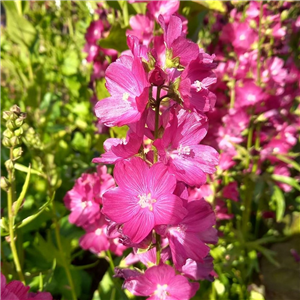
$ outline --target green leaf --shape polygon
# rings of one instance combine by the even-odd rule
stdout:
[[[52,197],[52,198],[49,199],[44,205],[39,208],[38,212],[24,219],[18,224],[17,223],[16,228],[20,228],[26,225],[32,221],[42,213],[48,206],[53,200],[55,196],[55,192]]]
[[[285,199],[283,194],[281,190],[278,186],[274,185],[273,187],[274,191],[272,196],[272,200],[276,203],[276,221],[279,222],[281,221],[284,215],[285,209]]]
[[[300,186],[296,179],[286,176],[274,174],[271,175],[271,176],[273,180],[281,182],[289,185],[293,187],[299,191],[300,191]]]
[[[275,156],[277,157],[277,158],[286,163],[292,165],[294,169],[300,172],[300,165],[295,161],[291,159],[287,156],[286,156],[279,154]]]
[[[29,165],[28,170],[24,184],[22,188],[22,190],[16,202],[15,201],[14,211],[14,215],[16,216],[22,203],[23,199],[24,199],[28,188],[31,172],[31,165]]]
[[[224,13],[226,12],[226,7],[223,1],[207,0],[202,1],[198,0],[194,0],[191,2],[195,2],[202,5],[210,10],[214,10],[219,12]]]
[[[29,172],[29,168],[23,165],[16,163],[14,166],[16,170],[18,170],[22,172],[28,173]],[[40,176],[46,178],[46,175],[43,173],[38,171],[31,168],[30,171],[31,174],[39,175]]]
[[[37,33],[34,27],[29,21],[19,14],[16,8],[14,1],[3,1],[2,3],[4,6],[6,11],[7,27],[7,31],[12,41],[18,44],[24,45],[28,48],[31,48],[37,37]]]
[[[64,59],[62,67],[62,73],[65,75],[72,75],[77,73],[77,69],[79,65],[79,61],[77,53],[74,51],[70,52],[67,52]]]
[[[120,52],[121,52],[128,49],[127,45],[126,36],[126,28],[123,28],[119,25],[121,24],[117,24],[113,25],[107,38],[103,39],[99,42],[99,45],[104,48],[111,48],[115,49]]]

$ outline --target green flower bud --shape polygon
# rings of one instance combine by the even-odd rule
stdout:
[[[15,136],[10,139],[11,145],[13,147],[15,147],[21,143],[21,139],[19,137]]]
[[[23,133],[23,129],[21,126],[20,128],[14,131],[15,136],[21,136]]]
[[[17,147],[19,148],[15,148],[13,151],[13,156],[14,160],[16,160],[20,158],[23,152],[21,147]]]
[[[8,120],[6,123],[6,127],[11,130],[17,129],[16,128],[16,126],[14,121],[12,120]]]
[[[13,161],[9,159],[9,161],[8,159],[5,163],[5,166],[8,171],[11,171],[14,167]]]
[[[17,106],[17,105],[13,105],[10,109],[10,111],[16,113],[18,116],[21,112],[20,108]]]
[[[8,232],[9,230],[8,221],[6,217],[2,217],[0,221],[0,224],[1,228],[2,228],[6,231]]]
[[[3,175],[1,178],[1,182],[0,183],[1,187],[4,191],[8,191],[8,188],[9,190],[11,184],[10,183],[7,178],[6,179]]]
[[[3,115],[4,120],[9,120],[11,116],[13,113],[9,111],[5,111],[4,110]]]
[[[9,138],[5,137],[3,137],[2,142],[3,146],[9,148],[11,147],[11,143]]]
[[[23,122],[24,119],[19,118],[15,120],[15,123],[17,127],[23,126],[22,125],[24,121]]]
[[[288,20],[289,12],[288,10],[284,10],[283,12],[282,10],[281,17],[281,21],[285,21],[287,18]]]
[[[11,130],[7,129],[3,132],[3,136],[9,138],[10,138],[14,136],[14,134]]]

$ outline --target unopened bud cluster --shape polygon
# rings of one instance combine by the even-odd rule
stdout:
[[[21,112],[20,108],[16,105],[13,105],[10,109],[9,111],[4,111],[3,113],[3,117],[5,121],[6,119],[6,129],[3,133],[3,137],[2,142],[3,146],[7,147],[8,148],[14,148],[20,144],[21,142],[21,137],[23,133],[23,129],[22,127],[25,117],[26,119],[26,114],[22,112]],[[18,151],[14,153],[20,153],[20,151]],[[18,154],[19,157],[13,157],[16,158],[16,159],[20,157]]]
[[[21,112],[20,108],[16,105],[13,105],[9,111],[3,111],[3,117],[6,122],[6,128],[3,133],[2,143],[4,147],[9,148],[11,152],[10,157],[5,163],[6,168],[9,172],[13,170],[14,166],[14,162],[21,157],[22,153],[22,148],[17,146],[21,145],[21,140],[23,133],[23,127],[22,127],[24,120],[26,117],[26,113]],[[5,177],[1,177],[1,189],[8,190],[10,186],[9,181]]]
[[[24,141],[27,146],[31,148],[43,150],[43,144],[38,134],[35,130],[34,128],[30,127],[29,128],[27,124],[23,124],[25,125],[24,131],[25,131],[24,137]]]

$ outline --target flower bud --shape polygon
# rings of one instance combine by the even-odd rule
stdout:
[[[8,120],[6,123],[6,127],[11,130],[12,130],[16,129],[15,122],[12,120]]]
[[[19,148],[15,148],[13,151],[13,158],[16,160],[20,158],[23,152],[21,147],[17,147]]]
[[[14,136],[14,134],[11,130],[7,129],[3,132],[3,136],[9,138],[10,138]]]
[[[13,169],[14,167],[13,161],[9,159],[9,161],[8,159],[5,163],[5,166],[8,171]]]
[[[21,136],[23,133],[23,129],[21,126],[20,128],[14,131],[15,136]]]
[[[8,111],[4,111],[3,114],[3,119],[5,120],[9,120],[11,115],[14,114],[12,112]]]
[[[11,184],[10,183],[7,178],[6,179],[3,175],[1,178],[0,186],[1,184],[1,189],[6,190],[4,191],[8,191],[9,188]]]
[[[11,147],[11,143],[9,138],[5,137],[3,137],[2,142],[3,146],[9,148]]]
[[[20,113],[18,117],[15,121],[15,123],[19,128],[23,123],[24,119],[26,119],[27,115],[26,113]]]
[[[5,229],[8,233],[9,230],[8,221],[6,217],[2,217],[0,221],[0,224],[1,228]]]
[[[14,147],[20,144],[21,143],[21,139],[19,137],[15,136],[13,136],[10,140],[11,146]]]
[[[166,80],[167,75],[164,72],[161,68],[157,67],[155,67],[149,74],[149,82],[156,86],[160,86],[164,84]]]
[[[16,106],[18,105],[13,105],[10,109],[10,111],[16,113],[18,116],[21,112],[20,107]]]
[[[15,123],[17,127],[18,127],[22,126],[24,119],[25,118],[20,118],[19,116],[19,118],[15,120]]]

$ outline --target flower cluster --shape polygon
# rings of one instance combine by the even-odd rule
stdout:
[[[50,293],[47,292],[29,293],[28,292],[30,288],[29,286],[24,286],[22,282],[14,280],[7,284],[5,276],[1,273],[1,299],[4,300],[51,300],[53,299]]]
[[[176,13],[179,7],[179,1],[150,1],[147,6],[147,15],[135,15],[130,20],[131,30],[127,30],[127,42],[129,49],[121,54],[117,60],[108,66],[105,74],[106,86],[111,96],[96,103],[95,113],[99,121],[108,127],[128,125],[129,129],[125,139],[111,138],[107,139],[104,144],[105,153],[93,160],[94,163],[114,164],[114,178],[118,187],[112,187],[102,194],[102,212],[109,221],[107,229],[108,238],[119,236],[120,243],[128,247],[133,247],[134,252],[127,261],[141,261],[148,269],[144,272],[134,271],[130,269],[117,269],[116,275],[125,279],[124,287],[135,295],[146,296],[150,299],[189,299],[195,295],[200,284],[188,280],[213,279],[213,266],[208,244],[217,243],[217,232],[215,228],[215,215],[211,205],[200,196],[189,200],[188,189],[194,187],[199,188],[206,183],[207,174],[214,174],[218,161],[219,153],[210,146],[200,144],[206,135],[208,128],[208,119],[205,113],[213,109],[217,98],[210,87],[216,82],[216,76],[212,70],[216,67],[213,61],[214,57],[207,54],[196,44],[186,38],[187,30],[186,20]],[[173,263],[175,270],[166,264],[167,259]],[[156,30],[155,22],[159,23],[160,29]],[[143,249],[141,255],[139,249]]]
[[[115,186],[114,180],[110,174],[108,174],[106,166],[97,166],[97,172],[92,174],[84,173],[76,182],[73,188],[68,192],[64,198],[65,206],[72,212],[69,216],[69,222],[81,227],[86,231],[86,234],[80,238],[79,244],[83,249],[88,250],[98,255],[109,249],[117,255],[122,255],[123,251],[126,247],[119,243],[117,238],[108,238],[106,234],[108,224],[101,212],[102,198],[103,193],[108,189]]]
[[[213,90],[217,97],[215,109],[207,114],[210,120],[210,135],[206,137],[203,143],[212,146],[220,151],[220,171],[225,173],[230,170],[242,168],[245,172],[261,175],[267,170],[271,174],[289,177],[291,166],[288,161],[293,159],[289,154],[297,141],[296,133],[299,129],[298,117],[295,113],[294,102],[295,97],[299,96],[299,85],[300,71],[294,64],[293,52],[290,46],[294,35],[299,31],[299,22],[284,18],[284,14],[279,14],[278,9],[272,10],[273,5],[268,5],[261,2],[250,1],[244,12],[234,7],[230,12],[229,19],[216,13],[216,22],[213,26],[213,32],[219,41],[208,48],[215,53],[218,65],[215,71],[218,78],[218,83]],[[231,190],[238,194],[236,181],[228,183],[232,186],[227,188],[228,182],[220,182],[219,187],[223,185],[228,191],[219,190],[223,197],[217,199],[218,209],[222,213],[219,219],[232,218],[232,214],[227,214],[221,198],[233,199],[225,194]],[[281,182],[277,182],[278,186],[287,193],[291,190],[291,186]],[[283,9],[288,9],[289,2],[285,2]],[[223,91],[228,90],[231,92],[227,94]],[[235,197],[236,202],[239,197]]]

